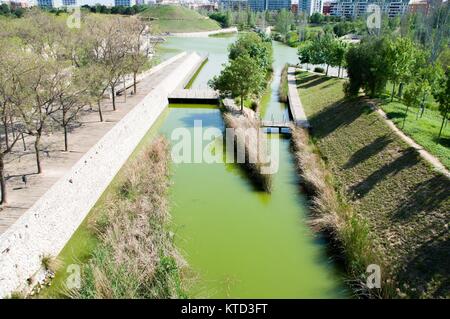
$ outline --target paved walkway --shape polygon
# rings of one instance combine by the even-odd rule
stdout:
[[[289,67],[287,76],[288,84],[288,97],[289,105],[293,119],[294,123],[298,126],[303,127],[309,127],[309,123],[308,121],[301,102],[297,88],[296,77],[296,67]]]
[[[8,199],[8,204],[0,208],[0,235],[12,224],[29,208],[61,177],[94,145],[165,77],[167,71],[173,70],[185,60],[185,56],[142,79],[137,86],[137,95],[130,94],[118,96],[116,100],[117,111],[112,111],[111,100],[105,99],[102,104],[104,122],[99,122],[99,116],[97,111],[91,111],[87,109],[82,113],[76,126],[72,128],[68,136],[69,146],[69,152],[64,152],[64,140],[62,132],[58,130],[42,137],[41,154],[43,172],[39,175],[36,174],[36,164],[32,144],[34,139],[28,136],[25,140],[27,147],[27,151],[23,151],[22,142],[17,143],[13,153],[6,158],[6,168]],[[22,182],[22,175],[27,175],[27,185]]]

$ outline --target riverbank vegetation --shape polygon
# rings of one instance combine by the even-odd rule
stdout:
[[[449,259],[448,224],[448,214],[450,210],[449,179],[435,171],[419,155],[417,151],[408,146],[396,135],[390,129],[384,121],[371,107],[371,100],[364,97],[346,98],[343,91],[345,81],[338,79],[300,71],[297,76],[300,96],[311,125],[311,138],[326,166],[332,175],[332,182],[337,190],[337,197],[342,196],[342,202],[353,211],[352,216],[360,221],[361,228],[357,226],[356,233],[348,237],[363,245],[368,245],[371,249],[354,249],[355,254],[345,259],[351,267],[354,260],[362,261],[361,270],[369,263],[380,263],[382,279],[382,296],[421,298],[444,298],[449,296],[450,288],[448,268],[446,264]],[[336,207],[332,206],[325,210],[333,223],[340,225],[334,219]],[[306,181],[314,180],[316,174],[322,182],[329,180],[320,170]],[[342,220],[350,228],[353,219]],[[345,237],[338,237],[342,243],[346,253]],[[306,170],[312,170],[306,166],[312,164],[305,162]],[[374,253],[374,259],[369,256]]]
[[[287,78],[289,65],[287,64],[285,64],[281,72],[281,76],[279,90],[278,95],[279,93],[279,101],[285,103],[289,102],[288,101],[288,80]]]
[[[339,189],[335,187],[335,182],[332,175],[328,170],[325,163],[321,158],[319,149],[313,144],[307,131],[301,128],[293,128],[291,140],[297,166],[304,190],[310,198],[312,214],[310,224],[314,230],[329,235],[333,244],[344,256],[344,263],[347,269],[350,286],[354,289],[359,296],[374,297],[382,296],[389,297],[390,291],[377,289],[373,291],[367,289],[365,279],[366,267],[371,264],[382,265],[382,261],[379,257],[379,249],[371,244],[367,222],[355,213],[351,207],[345,201],[345,197],[341,195]]]
[[[266,139],[260,132],[260,121],[257,114],[254,110],[244,109],[245,101],[251,100],[250,105],[257,105],[266,88],[272,76],[272,71],[273,54],[271,40],[261,34],[253,33],[244,33],[229,48],[229,63],[225,65],[220,74],[209,81],[209,85],[220,92],[223,97],[232,99],[239,98],[240,114],[234,109],[225,110],[224,120],[227,127],[233,128],[235,133],[235,147],[239,150],[244,146],[245,160],[242,164],[257,187],[267,192],[271,192],[271,174],[265,174],[262,168],[266,163],[267,156]]]
[[[172,236],[168,230],[168,224],[170,220],[168,197],[170,156],[167,141],[160,137],[144,148],[136,158],[126,166],[123,179],[115,192],[109,194],[104,209],[90,221],[91,230],[98,239],[98,243],[93,250],[89,259],[83,266],[81,285],[81,289],[68,291],[69,296],[75,298],[184,298],[185,294],[181,279],[181,270],[186,264],[174,246]]]
[[[264,167],[269,166],[268,159],[268,142],[266,136],[261,130],[261,122],[258,117],[257,114],[250,110],[246,110],[246,115],[227,111],[223,115],[225,124],[229,128],[234,129],[235,137],[235,150],[237,151],[236,158],[238,163],[240,163],[239,159],[243,150],[244,156],[242,164],[249,177],[257,188],[270,193],[272,189],[272,175],[264,172]]]

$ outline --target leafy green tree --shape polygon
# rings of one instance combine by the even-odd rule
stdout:
[[[449,120],[450,116],[450,67],[446,73],[441,79],[438,83],[436,92],[435,90],[433,94],[435,99],[438,103],[440,112],[443,117],[438,136],[438,139],[440,139],[445,122]]]
[[[317,12],[316,12],[312,14],[309,19],[310,21],[310,23],[317,24],[321,24],[323,22],[324,18],[325,17],[321,14]]]
[[[0,14],[5,15],[9,15],[11,12],[10,6],[8,4],[4,3],[3,2],[0,6]]]
[[[396,38],[396,39],[388,41],[387,52],[387,62],[389,65],[389,79],[392,81],[393,85],[391,96],[391,100],[392,102],[395,93],[395,89],[397,84],[406,80],[410,75],[415,64],[417,56],[416,51],[416,45],[408,38]]]
[[[300,62],[300,63],[305,64],[306,64],[306,68],[308,69],[308,65],[311,63],[312,59],[312,42],[310,41],[305,41],[303,42],[302,42],[298,49],[298,54]]]
[[[354,96],[358,94],[361,87],[369,96],[374,97],[380,94],[385,88],[388,78],[389,72],[387,72],[388,64],[386,60],[388,43],[386,39],[376,37],[361,42],[359,45],[351,46],[348,51],[345,57],[349,79],[349,83],[345,86],[346,94],[349,95]]]
[[[408,113],[409,107],[421,108],[422,114],[425,107],[425,102],[427,97],[435,92],[435,89],[438,88],[438,84],[442,76],[442,69],[438,66],[431,66],[425,66],[421,68],[416,70],[414,76],[410,80],[405,90],[404,99],[405,103],[407,107],[405,113],[403,122],[402,127],[404,127]]]
[[[276,17],[276,23],[275,27],[278,33],[279,32],[283,37],[283,39],[286,39],[287,35],[291,29],[291,25],[293,24],[293,17],[292,12],[285,10],[287,9],[281,9]]]
[[[234,98],[238,97],[240,98],[241,112],[243,111],[244,100],[248,98],[252,94],[258,95],[259,91],[264,84],[265,76],[264,70],[258,65],[257,61],[248,55],[241,55],[231,61],[222,71],[219,76],[215,76],[212,80],[209,81],[209,86],[225,95],[229,95]]]
[[[347,51],[347,45],[345,42],[338,40],[334,40],[332,44],[331,50],[331,54],[330,65],[334,67],[338,66],[338,77],[340,77],[341,71],[341,69],[345,62],[345,55]]]
[[[270,39],[266,39],[254,32],[249,32],[241,35],[229,48],[229,59],[232,60],[244,55],[248,55],[256,61],[260,65],[267,75],[271,72],[272,68],[273,58],[273,53],[271,41]]]

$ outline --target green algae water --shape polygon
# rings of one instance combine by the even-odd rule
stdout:
[[[172,165],[171,210],[176,245],[189,264],[191,270],[188,277],[192,280],[188,293],[191,298],[333,298],[347,297],[341,278],[325,252],[325,244],[307,227],[308,213],[306,198],[299,192],[299,183],[292,156],[289,149],[289,138],[274,133],[269,138],[278,138],[280,143],[279,168],[273,179],[273,192],[269,194],[255,190],[246,175],[234,164],[181,163]],[[192,83],[192,87],[206,87],[207,81],[220,72],[223,63],[227,63],[227,46],[237,38],[233,37],[215,38],[170,38],[162,47],[163,54],[169,56],[182,51],[194,51],[208,55],[209,59]],[[168,114],[159,131],[170,140],[173,130],[183,127],[193,133],[194,121],[201,120],[203,129],[211,128],[225,129],[220,111],[215,107],[199,107],[195,105],[171,105]],[[274,79],[265,97],[262,112],[264,118],[277,120],[288,117],[286,105],[279,103],[277,93],[281,69],[285,63],[297,63],[296,50],[274,42]]]

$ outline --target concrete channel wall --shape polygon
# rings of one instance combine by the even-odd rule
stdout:
[[[195,73],[196,68],[201,64],[202,58],[194,52],[185,56],[185,54],[178,56],[184,60],[171,72],[139,103],[107,133],[59,180],[27,211],[5,232],[0,237],[0,298],[8,297],[11,292],[27,288],[29,279],[35,277],[42,269],[42,257],[47,256],[57,256],[76,230],[149,129],[168,105],[168,94],[178,87],[180,83],[185,83],[191,74]]]

